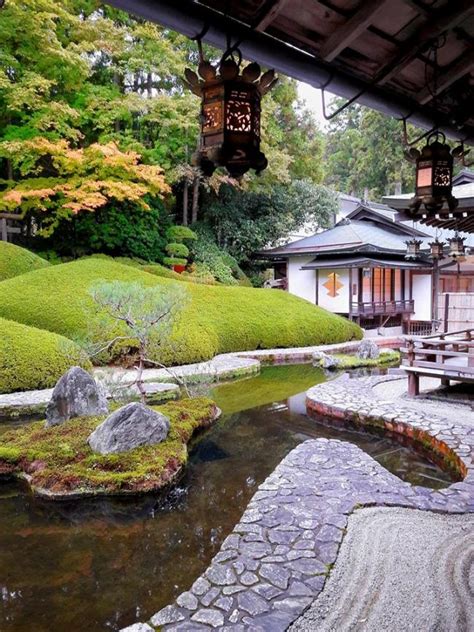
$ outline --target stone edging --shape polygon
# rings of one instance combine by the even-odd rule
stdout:
[[[318,439],[306,441],[290,452],[258,489],[240,520],[202,576],[195,581],[190,590],[180,595],[175,603],[164,608],[151,619],[151,625],[170,632],[218,629],[235,631],[276,632],[284,630],[301,615],[322,590],[327,575],[337,556],[350,513],[360,506],[397,506],[455,513],[474,512],[474,470],[473,466],[474,430],[471,426],[414,412],[406,407],[394,407],[394,403],[379,401],[371,391],[376,384],[394,378],[390,376],[352,379],[346,374],[335,380],[312,388],[307,393],[308,412],[378,426],[421,442],[443,455],[465,476],[464,480],[440,491],[409,485],[390,473],[355,445],[337,440]]]
[[[261,350],[223,354],[217,356],[210,361],[172,367],[171,371],[180,378],[185,378],[190,382],[227,380],[250,376],[258,374],[262,363],[283,363],[310,362],[315,351],[323,351],[327,353],[347,353],[356,350],[361,341],[351,341],[344,343],[297,348]],[[44,412],[52,394],[52,389],[37,390],[0,394],[0,419],[11,419],[21,416],[28,416],[39,415]],[[176,397],[176,386],[170,372],[165,369],[145,369],[143,379],[147,382],[161,382],[160,401],[164,401]],[[118,380],[123,380],[123,386],[126,387],[127,375],[130,375],[130,381],[133,381],[134,370],[99,368],[95,369],[96,374],[109,373]],[[376,338],[372,339],[381,347],[399,348],[401,341],[400,337],[392,338]]]

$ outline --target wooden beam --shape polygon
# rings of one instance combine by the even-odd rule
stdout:
[[[389,3],[389,0],[379,1],[381,0],[366,0],[360,7],[353,16],[331,34],[323,44],[320,50],[320,54],[321,58],[328,62],[332,61],[369,26],[377,14],[383,10]]]
[[[463,76],[469,73],[474,67],[474,49],[469,52],[460,56],[457,61],[445,68],[439,76],[437,80],[437,90],[432,92],[426,87],[418,93],[418,102],[423,105],[427,104],[432,100],[434,95],[438,95]]]
[[[402,44],[398,53],[393,59],[380,69],[375,78],[375,83],[382,85],[388,81],[401,70],[410,61],[445,31],[452,29],[470,16],[474,11],[474,3],[470,0],[459,0],[456,2],[449,2],[445,9],[434,12],[432,18]]]
[[[0,219],[9,219],[14,220],[21,221],[23,218],[21,214],[8,213],[4,213],[0,212]]]
[[[263,6],[253,26],[257,31],[263,31],[275,20],[277,16],[289,2],[289,0],[268,0]]]
[[[405,4],[406,4],[413,8],[419,13],[424,16],[427,17],[429,16],[432,10],[433,9],[431,9],[425,5],[421,5],[421,3],[416,0],[404,0]]]

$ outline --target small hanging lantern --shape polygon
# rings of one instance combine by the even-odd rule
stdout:
[[[405,257],[408,260],[413,259],[417,259],[420,255],[420,247],[423,241],[412,238],[414,239],[409,240],[405,242],[407,246],[407,251]]]
[[[458,201],[452,194],[453,155],[444,135],[442,132],[436,131],[428,137],[427,142],[421,152],[414,148],[409,149],[408,157],[416,163],[416,192],[409,208],[417,212],[422,204],[429,213],[439,212],[446,202],[451,212],[458,206]]]
[[[431,257],[434,259],[442,259],[444,255],[443,253],[443,249],[445,244],[436,238],[434,241],[429,243]]]
[[[449,249],[449,256],[455,259],[458,259],[464,257],[466,252],[465,243],[464,245],[465,238],[458,236],[460,235],[456,232],[455,236],[448,239]]]
[[[226,167],[232,177],[239,178],[252,167],[258,173],[265,169],[268,163],[266,157],[260,150],[260,133],[261,99],[277,82],[274,71],[270,70],[262,74],[260,66],[256,63],[250,63],[241,71],[241,51],[232,52],[228,49],[217,67],[202,58],[198,68],[198,74],[189,69],[185,69],[186,83],[193,93],[201,97],[201,133],[199,150],[193,155],[193,164],[200,167],[205,175],[211,175],[217,166]],[[236,53],[238,61],[233,58]]]

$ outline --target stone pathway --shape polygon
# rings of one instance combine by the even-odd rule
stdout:
[[[452,396],[436,399],[426,397],[430,393],[440,388],[440,380],[426,377],[420,377],[420,395],[415,398],[409,397],[407,391],[407,378],[404,373],[400,378],[389,381],[379,383],[373,388],[373,392],[377,398],[386,401],[392,401],[397,405],[401,405],[412,410],[443,417],[454,417],[474,426],[474,410],[471,404],[466,404]]]
[[[381,381],[394,379],[389,376],[352,379],[345,375],[333,381],[313,387],[307,394],[308,412],[380,427],[428,445],[465,476],[464,480],[439,491],[409,485],[391,474],[355,445],[337,440],[318,439],[306,441],[292,451],[258,489],[240,520],[202,576],[172,604],[159,611],[150,621],[150,625],[170,632],[218,629],[239,632],[277,632],[285,630],[299,617],[321,592],[344,535],[349,515],[359,506],[395,506],[451,513],[474,512],[474,430],[470,424],[422,414],[375,398],[371,389]]]

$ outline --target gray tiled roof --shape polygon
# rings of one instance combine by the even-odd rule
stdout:
[[[332,228],[278,248],[266,251],[270,254],[316,254],[342,250],[381,251],[389,250],[402,252],[406,251],[406,242],[409,237],[405,234],[397,234],[366,220],[343,220]]]

